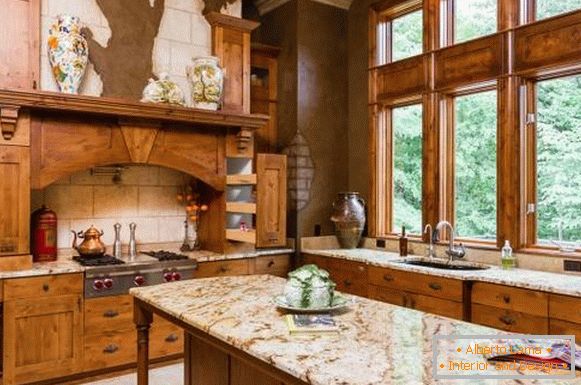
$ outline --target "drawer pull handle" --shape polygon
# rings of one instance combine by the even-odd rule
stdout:
[[[503,300],[506,304],[510,303],[510,296],[508,295],[503,295],[502,300],[503,298]]]
[[[225,273],[229,271],[229,269],[227,267],[223,266],[221,266],[219,270],[220,270],[221,273]]]
[[[46,282],[45,284],[43,284],[42,288],[44,292],[48,292],[49,290],[49,286]]]
[[[171,334],[165,338],[165,341],[169,343],[172,343],[178,341],[179,337],[175,334],[173,333]]]
[[[352,285],[352,281],[347,279],[348,280],[345,280],[343,281],[345,286],[349,287],[350,286]]]
[[[114,318],[118,316],[120,314],[116,311],[112,310],[107,310],[103,315],[103,317],[108,318]]]
[[[499,318],[500,321],[506,325],[514,325],[516,321],[514,319],[507,315],[503,315],[503,316]]]
[[[432,289],[437,291],[442,289],[442,286],[440,284],[432,282],[432,283],[429,284],[429,287]]]
[[[390,282],[394,280],[394,278],[390,275],[386,274],[385,273],[383,277],[384,281]]]
[[[270,267],[274,266],[275,262],[272,260],[270,260],[267,266],[267,267],[271,268]]]
[[[107,345],[104,349],[103,352],[107,354],[112,354],[118,351],[119,349],[119,347],[115,344],[109,344],[111,345]]]

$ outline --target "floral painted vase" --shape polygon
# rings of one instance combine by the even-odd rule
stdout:
[[[166,73],[161,73],[158,80],[150,79],[148,85],[144,88],[141,102],[160,103],[184,106],[185,104],[185,95],[181,88],[174,82],[170,80]]]
[[[79,18],[75,16],[65,15],[60,15],[52,26],[49,31],[48,44],[48,56],[53,74],[61,92],[71,94],[77,94],[88,63],[88,45],[86,40],[80,33],[81,28]]]
[[[216,57],[200,57],[193,59],[193,64],[187,67],[187,74],[190,84],[193,107],[203,109],[216,110],[220,107],[223,90],[224,78],[223,71],[219,65],[219,59]]]

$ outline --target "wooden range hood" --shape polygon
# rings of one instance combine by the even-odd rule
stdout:
[[[244,153],[251,147],[252,131],[266,123],[268,116],[205,110],[150,104],[129,102],[122,100],[81,96],[47,92],[0,91],[0,126],[4,139],[9,142],[11,137],[18,135],[23,125],[30,121],[31,188],[41,189],[63,177],[79,171],[101,165],[126,163],[158,165],[179,170],[196,177],[218,191],[223,191],[225,182],[224,158],[227,145],[229,151]],[[19,117],[26,117],[21,124],[17,124]]]

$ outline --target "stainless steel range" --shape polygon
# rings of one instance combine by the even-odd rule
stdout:
[[[197,263],[195,259],[189,259],[187,256],[165,251],[151,251],[139,254],[135,257],[116,258],[111,256],[104,256],[97,258],[84,258],[74,257],[76,261],[86,267],[84,286],[85,298],[91,298],[127,294],[130,288],[135,287],[147,286],[194,278],[194,272],[197,268]]]

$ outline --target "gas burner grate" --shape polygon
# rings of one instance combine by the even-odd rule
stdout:
[[[163,250],[158,250],[160,251],[151,251],[143,252],[143,254],[150,256],[157,259],[159,261],[185,260],[189,259],[188,256],[167,251]]]
[[[83,266],[97,266],[118,265],[126,263],[119,259],[109,255],[104,255],[99,257],[85,258],[87,257],[73,256],[73,260],[77,262]]]

